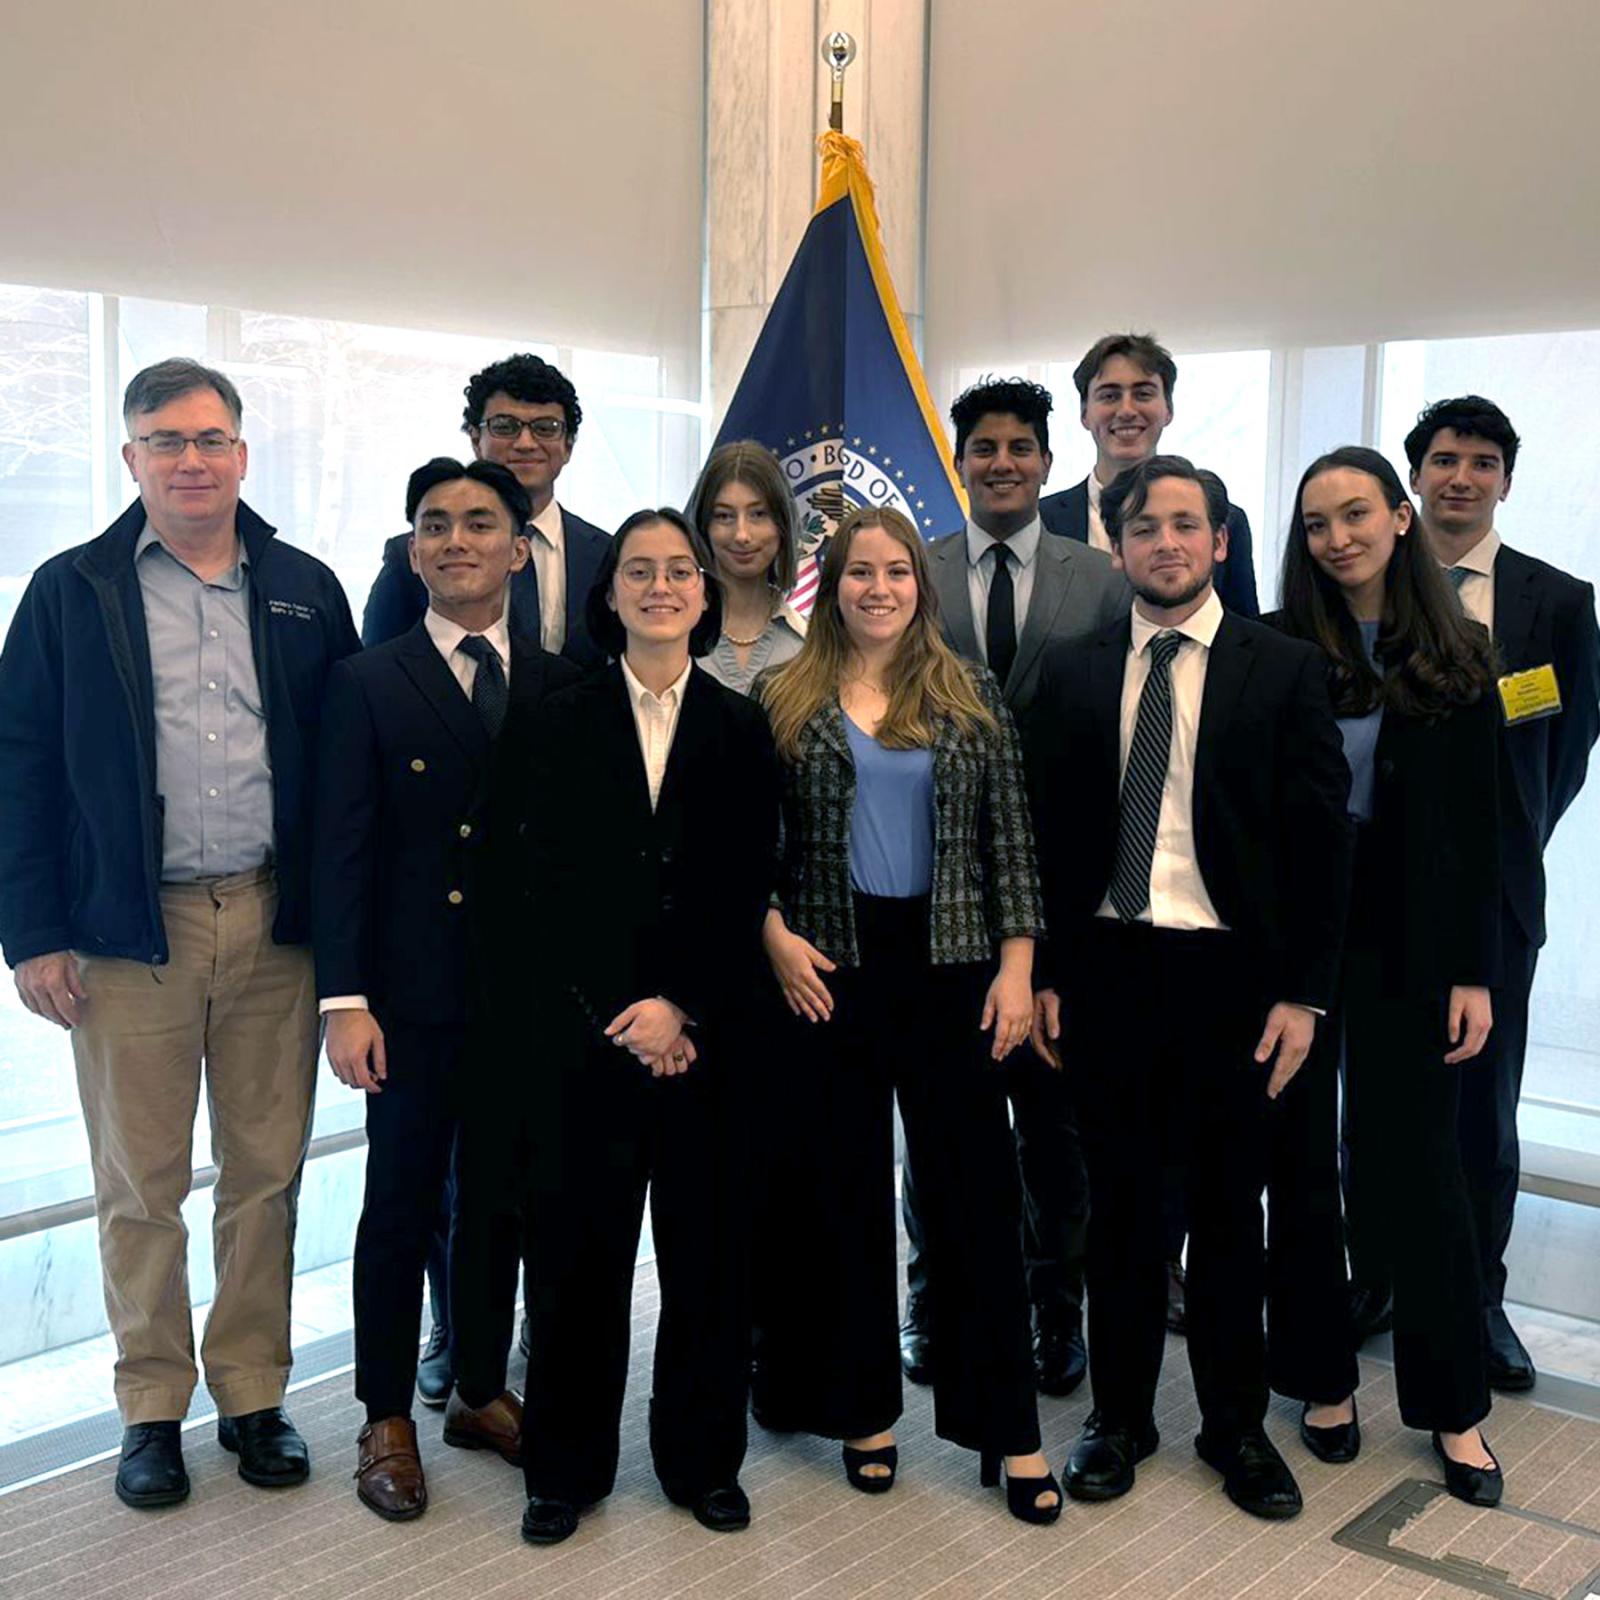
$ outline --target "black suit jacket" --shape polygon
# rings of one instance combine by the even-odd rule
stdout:
[[[496,836],[499,753],[524,743],[533,713],[550,690],[575,681],[577,669],[513,634],[509,711],[495,744],[420,621],[398,639],[345,659],[331,676],[323,719],[313,886],[313,936],[319,997],[364,993],[377,1019],[448,1025],[467,1019],[470,978],[485,979],[485,950],[479,936],[503,883]]]
[[[771,733],[760,706],[724,687],[697,667],[689,676],[656,808],[653,813],[631,705],[620,665],[614,663],[550,699],[538,718],[519,785],[531,810],[523,867],[529,902],[522,928],[535,930],[549,1025],[566,1059],[572,1059],[573,1027],[593,1045],[611,1019],[633,1001],[660,995],[680,1005],[697,1025],[714,1029],[743,1006],[762,979],[760,934],[776,872],[780,779]]]
[[[602,664],[606,656],[589,634],[585,612],[587,596],[610,542],[609,534],[562,507],[566,587],[566,634],[561,654],[583,670]],[[407,532],[385,541],[380,567],[368,596],[362,622],[362,643],[369,648],[396,638],[421,619],[428,604],[425,586],[410,566]],[[532,558],[511,579],[510,625],[512,632],[537,642],[541,636],[541,616],[537,576]]]
[[[1227,522],[1228,538],[1228,557],[1217,570],[1214,586],[1226,609],[1244,617],[1257,618],[1260,612],[1253,561],[1251,528],[1246,515],[1237,505],[1230,505]],[[1088,543],[1088,493],[1086,479],[1067,489],[1040,499],[1040,514],[1046,531],[1084,543]]]
[[[1255,983],[1265,997],[1326,1009],[1332,1002],[1348,899],[1354,836],[1347,814],[1349,772],[1327,694],[1325,659],[1317,649],[1228,612],[1212,642],[1198,726],[1193,793],[1193,823],[1199,870],[1219,916],[1249,947],[1241,981]],[[1057,985],[1110,886],[1119,824],[1121,700],[1132,624],[1125,618],[1093,639],[1055,645],[1050,651],[1024,738],[1049,940],[1043,975]]]
[[[1545,884],[1542,856],[1556,825],[1584,783],[1589,754],[1600,731],[1600,639],[1593,586],[1521,552],[1502,545],[1494,566],[1494,631],[1501,672],[1511,673],[1546,664],[1554,665],[1563,704],[1557,715],[1502,729],[1501,828],[1504,896],[1510,913],[1523,938],[1536,947],[1545,942]]]

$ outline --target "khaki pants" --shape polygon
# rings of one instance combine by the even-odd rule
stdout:
[[[89,1136],[108,1318],[117,1343],[115,1394],[126,1424],[183,1418],[197,1379],[186,1266],[187,1231],[179,1210],[191,1187],[192,1134],[204,1062],[216,1179],[213,1232],[216,1290],[201,1344],[207,1386],[222,1415],[241,1415],[280,1403],[290,1369],[289,1310],[297,1194],[309,1133],[318,1046],[318,1016],[310,950],[275,945],[270,934],[278,897],[270,868],[201,883],[164,885],[160,895],[171,960],[163,967],[78,954],[88,1005],[72,1036],[79,1089]]]

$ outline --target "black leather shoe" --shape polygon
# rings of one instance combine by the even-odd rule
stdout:
[[[900,1331],[900,1355],[902,1371],[908,1380],[919,1385],[926,1385],[932,1382],[932,1345],[927,1304],[923,1296],[914,1294],[908,1297],[906,1315]]]
[[[1512,1327],[1502,1307],[1492,1307],[1485,1310],[1488,1382],[1493,1389],[1505,1392],[1524,1392],[1534,1387],[1537,1375],[1532,1357]]]
[[[1497,1459],[1484,1440],[1484,1447],[1495,1464],[1491,1467],[1483,1468],[1455,1461],[1446,1454],[1439,1433],[1435,1431],[1432,1436],[1433,1448],[1443,1467],[1446,1490],[1456,1498],[1476,1506],[1493,1507],[1500,1503],[1503,1492],[1503,1474]]]
[[[175,1420],[128,1425],[124,1432],[119,1465],[114,1486],[118,1498],[134,1509],[148,1509],[178,1504],[189,1496],[190,1484],[181,1452],[180,1423]]]
[[[1353,1282],[1350,1289],[1349,1312],[1350,1330],[1358,1345],[1376,1334],[1387,1331],[1392,1327],[1393,1317],[1392,1292],[1389,1288],[1369,1286]]]
[[[446,1405],[450,1397],[454,1383],[447,1328],[435,1323],[418,1363],[416,1382],[416,1389],[419,1400],[428,1407],[438,1409]]]
[[[669,1495],[676,1504],[688,1505],[697,1521],[711,1532],[741,1531],[748,1528],[752,1516],[748,1498],[740,1485],[734,1483],[709,1490],[697,1496],[682,1499]]]
[[[1225,1492],[1235,1505],[1252,1515],[1269,1520],[1285,1520],[1298,1515],[1304,1507],[1300,1490],[1286,1462],[1264,1432],[1257,1431],[1247,1434],[1231,1447],[1211,1443],[1203,1432],[1195,1437],[1195,1449],[1200,1458],[1223,1475]]]
[[[1302,1405],[1299,1433],[1302,1441],[1313,1456],[1328,1464],[1346,1464],[1355,1460],[1360,1452],[1361,1438],[1358,1416],[1353,1414],[1351,1422],[1324,1426],[1313,1426],[1306,1419],[1311,1406],[1307,1403]],[[1355,1404],[1352,1396],[1352,1409],[1353,1413]]]
[[[309,1475],[309,1453],[304,1441],[280,1407],[273,1407],[231,1418],[218,1416],[217,1439],[223,1448],[239,1455],[239,1475],[246,1481],[259,1487],[283,1487],[301,1484]]]
[[[1172,1333],[1181,1334],[1186,1333],[1186,1273],[1181,1261],[1174,1260],[1167,1262],[1167,1299],[1166,1326]]]
[[[518,1338],[518,1349],[524,1360],[531,1360],[531,1338],[528,1318],[525,1314],[521,1319]]]
[[[1152,1418],[1134,1431],[1108,1426],[1096,1411],[1091,1413],[1073,1446],[1063,1470],[1062,1481],[1068,1495],[1080,1501],[1097,1502],[1112,1500],[1128,1492],[1134,1484],[1136,1463],[1153,1455],[1159,1443],[1159,1435]]]
[[[1035,1336],[1034,1353],[1037,1386],[1040,1392],[1053,1397],[1066,1397],[1079,1387],[1086,1373],[1087,1361],[1085,1344],[1080,1321],[1057,1322],[1040,1318]]]
[[[521,1520],[521,1535],[523,1540],[532,1544],[546,1545],[559,1543],[571,1536],[577,1530],[579,1519],[577,1507],[564,1500],[532,1496],[528,1501]]]

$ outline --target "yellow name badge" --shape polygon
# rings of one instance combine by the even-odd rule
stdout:
[[[1563,708],[1553,665],[1547,664],[1500,677],[1498,688],[1506,724],[1510,726],[1556,714]]]

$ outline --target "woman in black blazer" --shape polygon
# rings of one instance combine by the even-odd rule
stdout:
[[[628,1360],[632,1282],[647,1184],[661,1291],[650,1420],[652,1462],[667,1495],[715,1531],[746,1527],[750,1508],[736,1478],[745,1452],[748,1375],[744,1171],[748,1138],[741,1088],[755,1045],[740,1009],[761,979],[760,932],[774,877],[779,779],[771,737],[760,708],[712,680],[691,661],[718,637],[719,609],[704,550],[677,511],[640,511],[620,527],[588,601],[593,634],[617,660],[547,702],[531,734],[528,895],[517,939],[534,936],[535,1029],[527,1063],[534,1137],[528,1205],[531,1355],[524,1415],[524,1462],[529,1497],[522,1533],[531,1543],[555,1543],[575,1530],[579,1511],[612,1489]]]
[[[1339,1010],[1319,1036],[1343,1043],[1351,1190],[1380,1212],[1393,1267],[1396,1382],[1403,1421],[1431,1432],[1451,1493],[1478,1504],[1495,1504],[1503,1488],[1499,1466],[1478,1428],[1489,1411],[1478,1256],[1457,1138],[1458,1066],[1479,1053],[1492,1024],[1489,988],[1498,979],[1500,894],[1494,680],[1489,636],[1465,618],[1425,544],[1414,510],[1391,464],[1373,450],[1348,446],[1314,461],[1301,480],[1285,553],[1279,626],[1321,645],[1330,658],[1330,686],[1352,774],[1350,807],[1359,829]],[[1275,1235],[1280,1308],[1295,1294],[1283,1270],[1309,1282],[1308,1296],[1337,1302],[1345,1277],[1337,1208],[1336,1138],[1331,1087],[1309,1136],[1297,1141],[1302,1178],[1273,1191],[1273,1206],[1301,1219],[1317,1215],[1292,1246]],[[1306,1444],[1329,1460],[1350,1459],[1359,1440],[1349,1385],[1310,1374],[1299,1386]],[[1282,1352],[1284,1329],[1274,1328],[1275,1368],[1315,1366],[1305,1350]],[[1348,1351],[1332,1350],[1330,1371],[1353,1368]]]
[[[775,1236],[763,1245],[786,1265],[780,1293],[764,1306],[758,1398],[762,1416],[842,1440],[848,1481],[866,1493],[889,1489],[899,1460],[891,1431],[900,1411],[891,1105],[896,1093],[919,1175],[934,1296],[936,1430],[983,1455],[982,1481],[994,1485],[1004,1456],[1010,1509],[1025,1521],[1053,1522],[1062,1502],[1040,1447],[1020,1240],[1019,1181],[999,1062],[1029,1033],[1033,944],[1043,925],[1017,737],[993,676],[963,662],[942,643],[923,543],[908,519],[866,506],[846,516],[829,543],[804,647],[758,684],[784,766],[784,839],[777,900],[766,921],[766,951],[800,1033],[784,1070],[782,1129],[787,1154],[773,1182]]]

